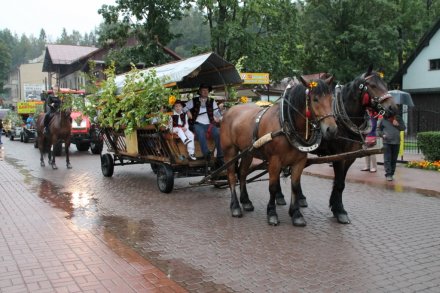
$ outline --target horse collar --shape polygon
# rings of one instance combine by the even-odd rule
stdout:
[[[371,129],[369,128],[370,126],[367,120],[363,120],[365,121],[359,126],[353,123],[350,118],[346,111],[346,110],[342,96],[342,88],[341,91],[337,94],[335,95],[335,99],[333,101],[333,111],[337,121],[341,124],[347,129],[354,134],[362,136],[362,133],[368,133]],[[365,106],[362,104],[363,107],[367,107]]]
[[[294,109],[296,113],[302,114],[297,110],[286,100],[286,96],[281,99],[280,111],[280,115],[279,117],[283,132],[286,138],[291,145],[297,149],[302,152],[311,152],[317,149],[321,143],[322,135],[320,131],[318,126],[311,122],[312,128],[312,134],[309,140],[305,140],[299,135],[294,126],[294,118],[289,113],[289,107]],[[306,93],[306,99],[309,97]]]

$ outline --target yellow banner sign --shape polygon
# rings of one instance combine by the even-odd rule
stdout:
[[[269,84],[269,73],[240,73],[241,79],[243,80],[243,84]]]
[[[34,102],[18,102],[17,105],[17,110],[18,114],[32,114],[36,112],[36,107],[37,109],[38,105],[42,105],[45,103],[42,101],[36,101]]]

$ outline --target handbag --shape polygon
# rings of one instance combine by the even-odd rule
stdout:
[[[377,141],[376,142],[376,137],[374,136],[367,136],[365,140],[365,143],[367,147],[372,147],[376,145]]]

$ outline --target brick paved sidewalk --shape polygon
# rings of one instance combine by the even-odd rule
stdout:
[[[85,229],[80,229],[64,218],[65,214],[51,207],[40,198],[33,194],[24,183],[23,176],[13,167],[0,159],[0,292],[155,292],[187,292],[183,288],[172,281],[163,273],[132,250],[121,243],[110,234],[104,234],[101,238]]]

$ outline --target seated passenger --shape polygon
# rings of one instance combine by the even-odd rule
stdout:
[[[212,88],[210,85],[205,84],[201,84],[198,92],[199,96],[189,100],[184,108],[184,112],[187,113],[190,120],[190,123],[194,125],[194,130],[198,138],[203,155],[206,159],[210,159],[211,154],[208,148],[206,134],[211,135],[214,139],[217,152],[217,161],[220,166],[223,162],[223,155],[220,143],[220,136],[219,129],[215,124],[220,122],[221,114],[217,105],[216,101],[208,96]]]
[[[172,127],[173,133],[177,134],[182,141],[187,147],[188,154],[191,160],[196,160],[195,152],[194,139],[194,134],[189,130],[188,117],[183,111],[183,101],[177,100],[173,106],[172,123],[173,123]]]

